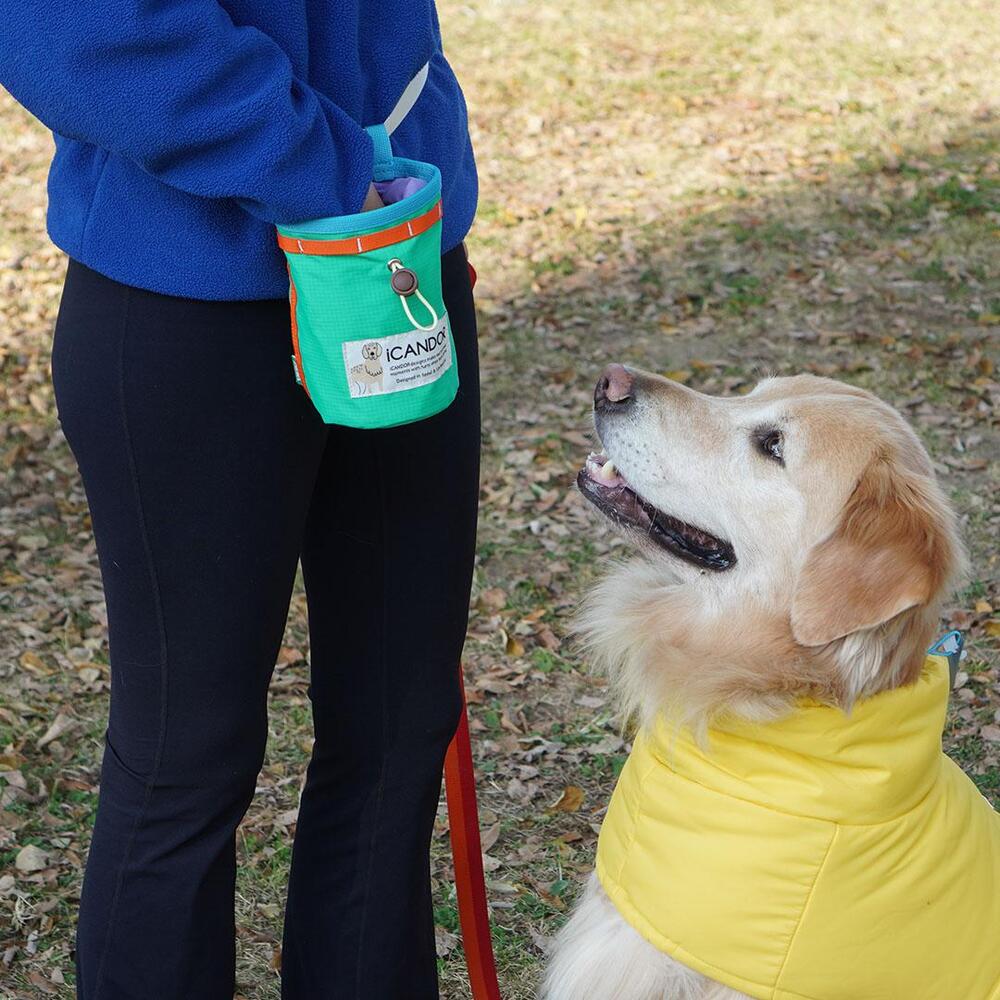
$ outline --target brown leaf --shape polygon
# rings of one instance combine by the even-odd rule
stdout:
[[[435,934],[435,945],[437,957],[442,958],[446,957],[456,946],[458,942],[457,935],[447,930],[439,925],[436,925],[434,930]]]
[[[573,813],[578,811],[584,802],[585,794],[582,788],[574,785],[569,785],[564,790],[559,799],[549,809],[550,812],[560,812]]]
[[[57,992],[57,988],[51,981],[47,979],[40,973],[36,971],[31,971],[28,976],[29,981],[38,989],[43,993],[47,995],[55,995]]]
[[[990,742],[1000,743],[1000,726],[991,724],[985,725],[980,729],[980,734],[982,738]]]
[[[538,641],[548,650],[554,652],[558,650],[560,646],[559,640],[547,625],[543,625],[536,634]]]
[[[484,853],[488,851],[497,843],[500,834],[501,824],[498,822],[481,832],[481,848]]]
[[[30,672],[44,676],[49,676],[56,672],[52,668],[45,664],[43,660],[35,653],[29,650],[23,653],[19,659],[20,665]]]
[[[507,605],[507,592],[501,588],[490,588],[480,593],[476,603],[478,608],[488,613],[495,613],[504,609]]]
[[[515,658],[523,656],[525,652],[524,644],[514,635],[507,635],[505,643],[505,651],[507,655]]]
[[[20,849],[15,858],[15,868],[20,871],[25,872],[39,871],[48,865],[48,854],[36,845],[30,844]]]
[[[561,911],[565,910],[566,906],[565,901],[551,893],[551,884],[546,886],[532,880],[537,896],[543,900],[550,906],[555,909]]]
[[[56,739],[70,729],[77,725],[77,720],[65,714],[60,712],[50,725],[46,732],[37,742],[36,746],[40,749]]]
[[[513,689],[512,685],[508,681],[492,676],[487,675],[476,679],[473,686],[477,689],[485,691],[492,694],[501,694],[510,693]]]
[[[63,778],[60,782],[62,787],[74,790],[93,791],[94,787],[92,783],[74,778]]]
[[[962,609],[955,609],[950,614],[948,618],[948,625],[949,629],[964,631],[970,627],[973,617],[971,613]]]
[[[507,710],[505,708],[501,714],[500,723],[501,727],[508,732],[520,735],[523,731],[521,727],[511,718]]]

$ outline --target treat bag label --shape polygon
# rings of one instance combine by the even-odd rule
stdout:
[[[433,330],[414,329],[387,337],[352,340],[343,343],[343,359],[351,398],[400,392],[432,383],[442,376],[453,364],[451,341],[447,313]]]

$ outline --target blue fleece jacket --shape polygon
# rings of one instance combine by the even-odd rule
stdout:
[[[273,225],[360,211],[372,174],[372,143],[362,126],[383,122],[412,76],[430,59],[430,75],[419,100],[392,138],[396,154],[437,164],[443,176],[443,251],[457,245],[469,229],[476,206],[477,182],[462,93],[444,57],[434,0],[83,0],[0,0],[0,84],[55,133],[56,152],[49,176],[48,233],[71,256],[115,280],[156,291],[199,299],[254,299],[286,296],[289,282]]]

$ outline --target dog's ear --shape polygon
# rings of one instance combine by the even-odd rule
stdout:
[[[383,352],[383,349],[381,345],[377,343],[373,345],[375,352],[375,357],[377,358],[381,356]]]
[[[936,484],[928,476],[902,473],[886,457],[878,457],[867,467],[845,506],[836,529],[809,552],[797,578],[791,612],[792,635],[799,644],[811,647],[824,645],[849,634],[878,626],[912,607],[929,603],[938,595],[956,568],[959,552],[952,515]]]

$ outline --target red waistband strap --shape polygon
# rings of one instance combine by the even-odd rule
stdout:
[[[287,253],[294,254],[321,255],[355,255],[389,246],[411,238],[431,228],[442,216],[442,207],[440,199],[424,214],[390,228],[366,235],[333,240],[302,239],[288,236],[279,232],[277,238],[279,247]]]

